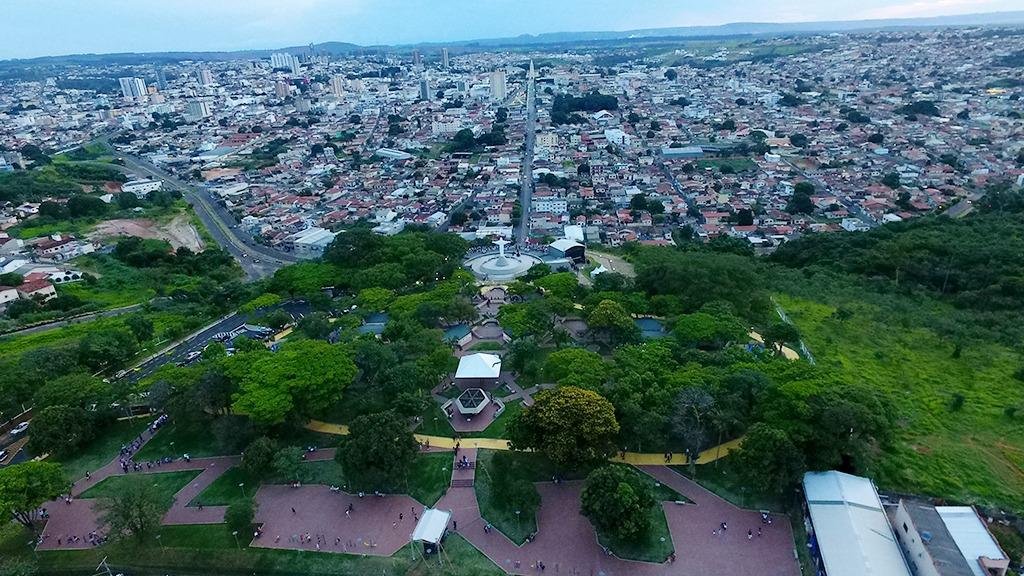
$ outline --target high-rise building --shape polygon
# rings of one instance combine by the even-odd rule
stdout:
[[[212,115],[212,110],[208,101],[200,99],[194,99],[188,101],[187,108],[187,116],[197,119],[209,117]]]
[[[200,85],[205,86],[213,84],[214,80],[212,72],[207,68],[202,68],[199,72],[198,77]]]
[[[162,91],[166,90],[168,86],[165,69],[161,68],[157,68],[156,73],[157,84],[157,88]]]
[[[311,103],[309,99],[304,97],[301,97],[296,99],[295,103],[296,111],[300,113],[306,113],[310,112],[311,108]]]
[[[330,91],[332,95],[336,98],[341,98],[344,94],[344,84],[345,80],[344,77],[339,75],[331,78],[330,85]]]
[[[504,69],[499,69],[492,72],[490,76],[490,92],[492,101],[500,102],[505,100],[507,96],[506,81],[506,74]]]
[[[133,77],[121,77],[119,81],[123,96],[125,100],[134,102],[143,103],[148,101],[148,96],[146,84],[141,78]]]
[[[299,60],[294,55],[287,53],[275,53],[271,55],[271,64],[274,69],[288,69],[294,74],[298,73],[300,68]]]
[[[420,79],[419,90],[419,98],[424,101],[431,101],[431,95],[429,77],[426,75],[422,75],[424,76]]]
[[[422,62],[422,55],[418,49],[414,49],[412,52],[412,59],[414,65],[420,65]]]
[[[275,97],[279,99],[283,99],[288,96],[289,92],[288,84],[283,81],[279,80],[275,82],[274,91]]]
[[[442,48],[442,56],[443,68],[446,70],[450,68],[449,52],[448,48]]]

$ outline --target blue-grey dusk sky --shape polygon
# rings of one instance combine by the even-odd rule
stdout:
[[[3,0],[3,14],[0,18],[0,59],[79,53],[230,50],[279,47],[329,41],[346,41],[360,44],[438,42],[564,31],[614,30],[743,22],[778,22],[913,17],[1022,9],[1020,0],[162,0]]]

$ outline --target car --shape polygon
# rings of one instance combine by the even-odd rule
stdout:
[[[29,426],[29,422],[25,421],[20,423],[11,430],[10,433],[13,437],[21,434],[27,430]]]
[[[0,450],[0,462],[2,462],[6,461],[9,455],[8,451],[4,450]]]
[[[260,259],[256,258],[255,259],[254,257],[253,262],[258,264],[259,262],[260,264]]]

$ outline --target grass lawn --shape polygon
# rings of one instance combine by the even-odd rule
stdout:
[[[954,502],[976,503],[1024,511],[1024,421],[1008,418],[1003,411],[1009,406],[1021,406],[1024,394],[1012,375],[1022,364],[1018,352],[992,342],[974,340],[964,341],[960,354],[954,354],[955,344],[931,330],[917,325],[893,325],[893,313],[865,298],[858,301],[842,294],[829,298],[847,312],[841,317],[833,314],[837,308],[806,299],[777,296],[777,300],[798,327],[818,364],[836,372],[838,384],[860,382],[881,390],[890,397],[899,413],[895,424],[896,446],[886,454],[880,454],[871,469],[859,471],[873,478],[882,489],[944,497]],[[954,409],[951,403],[956,393],[964,397],[962,408]]]
[[[109,498],[121,492],[127,484],[137,481],[138,478],[142,478],[152,483],[158,492],[170,506],[173,496],[202,472],[198,470],[185,471],[165,472],[140,475],[125,475],[113,476],[105,479],[80,495],[81,498]]]
[[[201,493],[194,498],[188,505],[193,506],[212,506],[229,505],[235,501],[243,498],[242,490],[238,485],[244,482],[245,496],[251,498],[260,484],[260,480],[247,473],[240,467],[236,466],[231,468],[213,482]]]
[[[450,483],[453,460],[453,454],[446,452],[420,454],[414,463],[409,476],[408,495],[427,506],[433,506],[446,491]]]
[[[447,417],[437,404],[432,400],[421,415],[422,421],[415,431],[418,434],[438,436],[450,438],[456,434]],[[465,432],[458,435],[463,438],[505,438],[509,422],[522,410],[521,400],[507,404],[504,412],[484,430],[479,432]]]
[[[426,560],[411,556],[406,547],[390,558],[249,548],[242,538],[237,543],[226,525],[165,526],[159,529],[160,540],[153,535],[140,542],[133,540],[108,544],[99,548],[79,551],[55,551],[33,554],[27,543],[33,536],[16,524],[0,527],[0,556],[29,563],[40,574],[93,574],[97,565],[105,558],[113,572],[123,572],[135,575],[192,574],[216,574],[220,576],[247,576],[254,573],[272,576],[363,576],[369,574],[406,574],[422,576],[497,576],[504,574],[493,563],[458,535],[449,536],[445,543],[446,555],[442,566],[437,558]]]
[[[192,429],[178,426],[172,422],[159,430],[156,434],[135,456],[136,461],[153,460],[167,456],[177,458],[187,453],[192,457],[204,457],[224,455],[224,453],[218,449],[217,444],[211,437],[210,429],[203,427]],[[221,416],[229,419],[234,416]]]
[[[756,170],[757,166],[750,158],[744,157],[738,157],[736,158],[713,158],[697,160],[696,165],[699,169],[714,168],[721,168],[725,166],[729,166],[736,172],[740,172]]]
[[[151,418],[145,417],[130,420],[116,421],[102,431],[100,435],[83,448],[78,451],[75,456],[57,460],[63,466],[66,477],[72,482],[84,477],[86,471],[94,471],[113,460],[119,454],[120,448],[139,435],[149,424]]]
[[[409,484],[404,491],[425,505],[430,506],[437,502],[447,489],[450,480],[452,457],[451,453],[430,453],[418,455],[409,474]],[[243,482],[245,486],[245,497],[252,498],[258,488],[264,481],[247,473],[240,467],[234,467],[217,479],[192,501],[191,505],[201,504],[205,506],[226,505],[243,498],[242,490],[238,485]],[[305,462],[300,467],[299,482],[309,485],[347,486],[348,482],[341,465],[333,460]],[[284,483],[284,479],[271,477],[265,480],[266,483]]]

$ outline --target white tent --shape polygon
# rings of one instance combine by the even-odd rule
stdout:
[[[501,358],[495,354],[478,353],[461,357],[455,376],[456,379],[495,379],[499,377],[501,368]]]
[[[451,512],[435,509],[426,509],[417,524],[411,537],[413,541],[418,541],[430,544],[438,544],[441,540],[444,534],[451,516]]]

